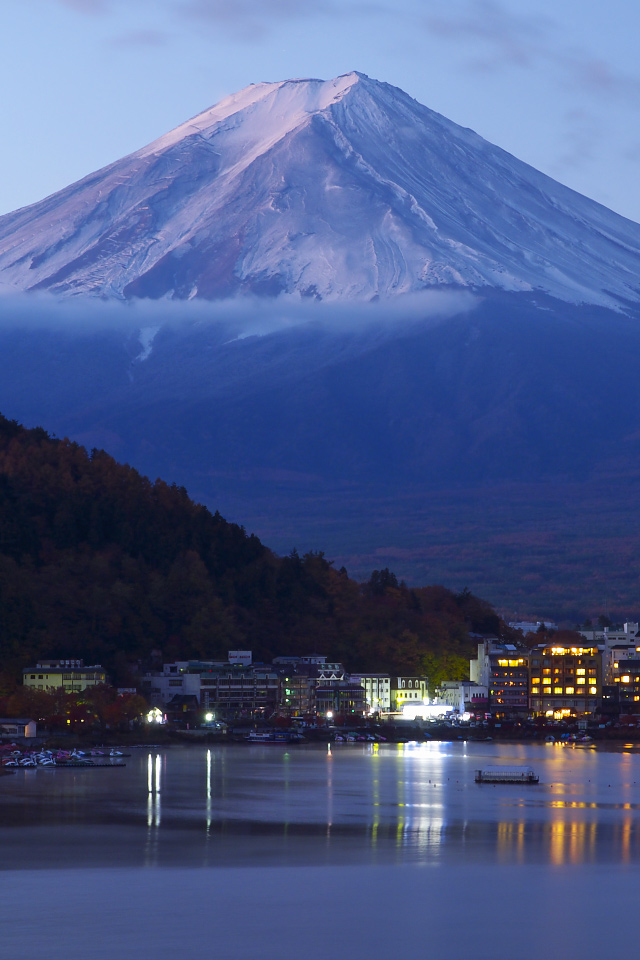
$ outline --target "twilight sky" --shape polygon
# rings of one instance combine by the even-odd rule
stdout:
[[[3,0],[0,15],[0,111],[4,143],[0,156],[0,214],[37,200],[140,147],[234,91],[254,82],[302,77],[330,78],[355,69],[401,87],[426,105],[478,133],[546,173],[632,219],[640,221],[640,62],[637,55],[640,7],[629,0],[453,0]]]

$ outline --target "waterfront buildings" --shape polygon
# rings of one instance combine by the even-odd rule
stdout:
[[[27,667],[22,670],[23,685],[34,689],[50,692],[62,689],[66,692],[80,692],[90,687],[96,686],[107,682],[107,676],[101,665],[85,666],[83,660],[40,660],[35,666]]]

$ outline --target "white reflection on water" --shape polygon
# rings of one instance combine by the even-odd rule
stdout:
[[[206,776],[206,822],[207,834],[209,834],[211,826],[211,765],[212,763],[211,750],[208,748],[206,758],[206,765],[207,769]]]
[[[333,755],[330,741],[327,745],[327,771],[326,775],[327,789],[326,838],[330,841],[333,815],[333,791],[332,764]]]
[[[148,772],[147,782],[148,786],[147,805],[147,826],[158,828],[161,823],[161,758],[159,754],[155,756],[155,763],[151,752],[148,756],[147,772]]]
[[[219,865],[232,862],[263,863],[273,858],[289,863],[397,863],[443,864],[455,860],[517,864],[579,865],[597,862],[640,863],[640,769],[636,774],[637,754],[616,750],[549,749],[545,744],[433,743],[417,744],[311,744],[303,746],[225,745],[175,747],[134,752],[126,767],[110,771],[35,769],[3,778],[0,793],[0,869],[57,864],[70,848],[79,863]],[[474,784],[474,770],[483,766],[520,763],[532,766],[540,776],[540,786]]]

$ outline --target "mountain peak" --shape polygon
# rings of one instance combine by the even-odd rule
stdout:
[[[188,136],[212,136],[219,125],[229,121],[232,117],[242,117],[246,126],[248,120],[258,122],[267,140],[272,139],[267,128],[275,131],[292,129],[311,115],[325,109],[337,101],[356,84],[369,79],[363,74],[352,72],[328,81],[311,78],[299,78],[276,82],[262,82],[250,85],[235,93],[228,96],[137,152],[141,156],[159,153]]]
[[[414,100],[399,89],[355,71],[327,81],[311,78],[257,83],[227,97],[140,150],[35,205],[0,218],[0,284],[18,289],[121,297],[216,298],[244,292],[268,295],[290,292],[327,299],[369,299],[446,286],[545,292],[563,300],[616,306],[640,301],[640,227],[570,190]]]

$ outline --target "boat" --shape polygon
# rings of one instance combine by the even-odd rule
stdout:
[[[535,784],[539,783],[539,778],[531,768],[525,767],[510,768],[508,767],[499,767],[495,768],[487,768],[483,770],[477,770],[475,773],[475,783],[501,784]]]
[[[305,738],[300,734],[293,732],[261,731],[252,730],[244,738],[244,742],[267,744],[290,744],[303,742]]]

